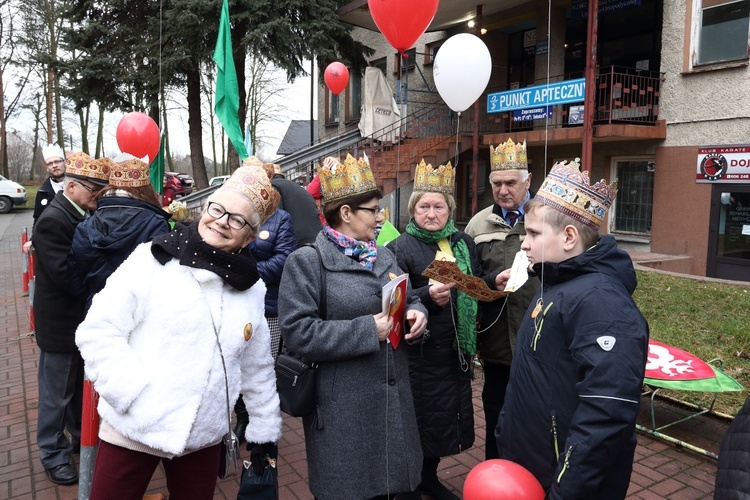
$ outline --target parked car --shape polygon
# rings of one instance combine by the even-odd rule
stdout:
[[[213,186],[222,184],[231,176],[227,175],[221,175],[223,176],[218,176],[212,177],[209,181],[209,186]]]
[[[175,172],[165,172],[165,186],[171,183],[176,195],[180,196],[184,196],[192,193],[194,184],[193,178],[187,174]]]
[[[193,190],[194,180],[190,175],[176,172],[166,172],[164,176],[162,196],[162,206],[168,206],[174,199],[191,194]]]
[[[14,205],[22,205],[26,204],[28,200],[25,189],[23,186],[0,175],[0,213],[9,213]]]

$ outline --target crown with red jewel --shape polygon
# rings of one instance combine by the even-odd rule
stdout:
[[[559,211],[595,229],[599,229],[617,193],[617,179],[609,186],[603,179],[593,185],[590,184],[588,171],[580,171],[580,159],[576,158],[573,162],[564,161],[556,163],[552,168],[534,197],[546,205]]]

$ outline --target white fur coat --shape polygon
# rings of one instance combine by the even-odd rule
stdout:
[[[239,291],[228,286],[213,272],[182,266],[174,259],[162,266],[152,256],[149,243],[144,243],[110,276],[104,289],[95,296],[87,316],[76,332],[76,342],[85,361],[87,378],[92,381],[100,397],[98,408],[100,416],[119,433],[130,439],[171,454],[178,454],[217,443],[227,431],[227,404],[225,377],[214,328],[218,330],[227,372],[230,411],[241,390],[250,418],[245,437],[248,442],[263,443],[277,441],[281,435],[281,419],[268,327],[264,317],[265,284],[260,280],[247,291]],[[244,333],[251,330],[252,335],[246,341]]]

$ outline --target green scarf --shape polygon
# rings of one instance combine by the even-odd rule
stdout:
[[[476,352],[476,322],[478,305],[477,300],[460,291],[457,291],[457,308],[458,330],[457,340],[462,352],[468,356],[474,356]],[[450,243],[450,236],[459,231],[450,218],[445,227],[439,231],[428,231],[420,227],[411,219],[406,228],[407,233],[424,243],[435,243],[442,239],[447,239]],[[468,247],[463,239],[458,239],[451,247],[459,268],[464,274],[473,275]],[[457,348],[455,340],[452,347]]]

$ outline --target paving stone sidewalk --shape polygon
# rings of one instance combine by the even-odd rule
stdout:
[[[49,481],[40,463],[35,439],[38,402],[37,375],[38,352],[34,339],[29,336],[29,302],[22,292],[22,255],[20,251],[20,234],[23,227],[31,227],[31,210],[0,214],[0,499],[78,499],[78,486],[57,486]],[[628,499],[712,499],[716,463],[713,459],[687,451],[640,433]],[[308,488],[303,429],[300,419],[285,417],[283,437],[279,444],[279,469],[280,499],[285,500],[309,500],[313,498]],[[478,367],[474,384],[475,419],[477,437],[474,447],[459,455],[442,459],[439,470],[440,479],[460,497],[466,474],[484,458],[484,423],[481,405],[482,370]],[[669,434],[718,454],[718,444],[728,424],[707,416],[701,416],[670,428]],[[657,425],[685,416],[687,411],[660,402],[657,407]],[[235,499],[238,488],[239,478],[229,478],[217,484],[215,499]],[[157,470],[150,484],[149,494],[167,493],[165,480],[161,470]],[[642,400],[641,425],[651,425],[647,399]]]

